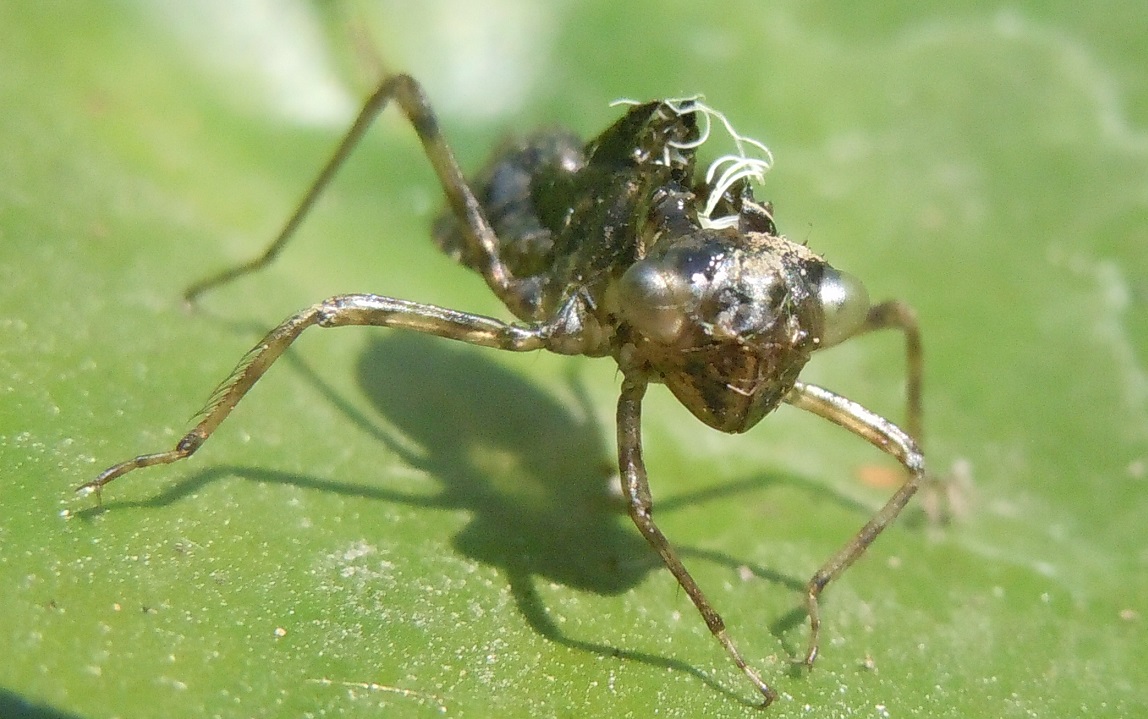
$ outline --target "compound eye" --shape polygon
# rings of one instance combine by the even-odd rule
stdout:
[[[683,331],[689,318],[687,307],[691,298],[690,284],[675,268],[647,258],[631,266],[619,280],[617,287],[621,315],[641,333],[656,342],[667,344],[673,343]]]
[[[851,274],[839,271],[831,267],[826,267],[818,291],[823,317],[823,327],[819,343],[822,348],[835,345],[854,335],[864,323],[870,307],[868,293],[860,280]]]

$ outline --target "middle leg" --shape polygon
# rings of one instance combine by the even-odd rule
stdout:
[[[527,351],[546,348],[555,331],[549,324],[509,324],[495,319],[436,306],[370,294],[353,294],[332,297],[289,318],[270,332],[246,355],[228,378],[220,385],[199,415],[200,421],[171,450],[139,456],[111,467],[78,489],[95,491],[98,496],[104,486],[124,474],[144,467],[175,462],[189,457],[201,447],[255,384],[306,328],[314,326],[327,327],[367,325],[407,329],[482,346],[514,351]]]

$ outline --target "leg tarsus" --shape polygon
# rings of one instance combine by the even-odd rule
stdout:
[[[75,492],[93,492],[96,496],[97,505],[102,506],[102,488],[117,478],[131,471],[145,467],[161,464],[168,464],[188,457],[192,454],[203,444],[207,436],[196,428],[183,437],[172,450],[139,456],[110,467],[92,480],[77,487]]]
[[[819,596],[830,579],[822,571],[818,571],[809,581],[806,586],[806,593],[805,604],[810,623],[810,637],[805,656],[798,662],[811,671],[819,652],[819,639],[821,624],[819,605]]]

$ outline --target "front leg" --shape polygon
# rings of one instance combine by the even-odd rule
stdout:
[[[811,635],[804,663],[811,668],[817,656],[820,625],[818,599],[823,589],[853,563],[888,525],[897,517],[924,480],[925,474],[924,456],[913,438],[903,430],[877,414],[850,400],[818,386],[798,382],[785,398],[787,403],[818,415],[853,432],[895,458],[908,470],[908,478],[887,502],[857,533],[847,544],[825,562],[807,583],[806,602],[811,628]]]
[[[253,386],[305,329],[312,326],[327,327],[367,325],[407,329],[482,346],[513,351],[527,351],[549,347],[551,337],[562,336],[564,327],[546,323],[532,324],[509,324],[495,319],[436,306],[369,294],[353,294],[332,297],[289,318],[266,335],[240,362],[234,371],[217,389],[200,415],[200,422],[170,450],[136,457],[109,468],[96,478],[76,489],[94,491],[99,499],[102,487],[132,470],[154,465],[171,463],[191,456],[212,434]]]
[[[645,376],[636,370],[627,370],[624,377],[617,413],[617,436],[620,468],[623,490],[628,502],[629,514],[641,533],[656,551],[695,605],[709,629],[734,661],[764,697],[763,706],[767,706],[776,699],[776,692],[763,681],[757,671],[748,665],[727,633],[724,622],[680,560],[652,518],[652,501],[641,446],[641,404],[648,382]]]

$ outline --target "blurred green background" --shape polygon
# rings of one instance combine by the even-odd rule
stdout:
[[[998,3],[658,2],[244,2],[0,2],[0,649],[0,717],[746,716],[754,694],[606,491],[618,377],[610,361],[501,353],[370,329],[313,332],[274,370],[192,462],[133,475],[107,490],[103,513],[71,489],[127,455],[169,448],[216,384],[264,330],[298,308],[337,292],[370,291],[506,317],[478,278],[441,257],[426,238],[440,195],[411,131],[392,113],[379,123],[280,263],[205,298],[205,312],[189,316],[178,301],[185,285],[262,249],[319,167],[382,66],[411,71],[425,83],[464,166],[475,169],[505,135],[560,123],[591,136],[618,115],[609,100],[703,94],[744,132],[768,142],[778,160],[765,188],[782,229],[865,280],[874,298],[901,297],[919,309],[927,348],[926,441],[934,469],[966,468],[955,522],[934,527],[915,508],[826,594],[822,659],[809,676],[788,667],[807,639],[798,587],[889,495],[873,468],[894,466],[861,440],[787,407],[743,437],[710,432],[659,389],[647,401],[644,436],[659,520],[753,662],[782,694],[770,717],[1128,717],[1148,713],[1148,174],[1148,15],[1142,3]],[[828,350],[803,375],[899,420],[903,371],[900,340],[891,333]]]

